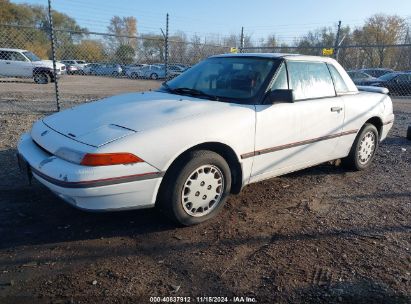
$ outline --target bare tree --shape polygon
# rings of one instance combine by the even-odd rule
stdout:
[[[111,51],[116,57],[126,50],[127,50],[127,60],[125,61],[130,61],[130,56],[133,52],[132,50],[137,50],[137,39],[135,38],[137,35],[137,21],[135,17],[125,17],[113,16],[110,21],[110,25],[107,27],[108,33],[115,35],[113,36],[108,36],[107,38]],[[122,57],[122,61],[124,61]]]
[[[401,43],[406,33],[406,24],[404,19],[396,15],[390,16],[378,14],[368,18],[363,27],[354,31],[353,38],[355,42],[361,45],[379,45],[375,48],[363,48],[364,55],[367,56],[367,64],[371,66],[376,66],[380,67],[389,66],[392,64],[392,59],[396,57],[397,50],[393,48],[387,48],[386,45]]]

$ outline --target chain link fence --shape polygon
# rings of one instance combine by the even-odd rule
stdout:
[[[206,44],[200,41],[186,42],[168,38],[166,51],[165,37],[160,35],[123,36],[104,33],[71,31],[59,29],[54,29],[54,37],[56,68],[56,77],[54,77],[53,68],[52,53],[49,28],[36,28],[2,24],[0,28],[0,89],[1,95],[0,102],[5,103],[14,111],[18,111],[18,104],[27,106],[27,111],[54,111],[56,107],[56,97],[60,98],[59,103],[64,109],[79,103],[90,101],[116,94],[153,89],[159,87],[162,82],[177,76],[193,65],[210,56],[229,52],[230,48],[225,46]],[[59,93],[55,94],[56,88],[53,84],[57,77]]]
[[[178,37],[168,37],[168,34],[130,36],[84,31],[72,31],[61,29],[54,29],[54,37],[56,76],[53,69],[50,26],[34,27],[0,24],[0,101],[5,109],[12,111],[44,112],[55,111],[60,105],[64,108],[116,94],[153,89],[159,87],[161,82],[176,77],[195,64],[212,55],[231,52],[229,46],[203,43],[198,36],[189,42]],[[357,85],[370,85],[387,87],[394,96],[411,96],[411,44],[385,45],[340,46],[335,55]],[[322,55],[323,48],[332,48],[332,46],[317,46],[313,47],[251,47],[241,48],[240,52],[256,52],[295,53],[307,55]],[[53,85],[54,81],[58,81],[58,86]]]

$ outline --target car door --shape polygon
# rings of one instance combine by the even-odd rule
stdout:
[[[10,76],[25,77],[32,77],[33,75],[33,66],[32,62],[27,59],[24,55],[18,52],[12,51],[11,53],[10,51],[10,56],[11,64],[12,68],[10,72]]]
[[[295,103],[279,103],[271,105],[256,105],[256,131],[255,154],[253,165],[251,181],[256,181],[296,170],[331,159],[336,154],[335,149],[338,143],[338,136],[341,132],[344,120],[344,103],[342,98],[337,97],[330,72],[326,64],[322,62],[310,62],[289,60],[281,66],[277,74],[271,90],[289,88],[294,91]]]
[[[12,52],[3,50],[1,51],[0,52],[0,75],[3,76],[12,76],[13,71],[13,67],[11,59],[11,53]]]
[[[17,76],[16,73],[17,75],[16,67],[13,54],[16,52],[8,51],[0,51],[0,75],[5,76]]]

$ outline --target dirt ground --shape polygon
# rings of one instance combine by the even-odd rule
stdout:
[[[204,224],[187,228],[178,228],[154,210],[146,210],[111,213],[86,213],[73,208],[60,200],[38,182],[29,187],[25,178],[19,173],[14,156],[17,141],[22,132],[29,130],[33,122],[53,110],[52,84],[42,87],[29,83],[0,83],[0,303],[149,303],[159,299],[149,297],[158,296],[169,302],[181,301],[182,296],[190,297],[191,302],[211,303],[200,296],[214,297],[223,296],[230,302],[237,296],[248,297],[259,303],[411,303],[411,142],[405,138],[407,125],[411,125],[411,100],[394,100],[396,119],[394,127],[386,141],[381,144],[373,165],[364,172],[352,172],[327,164],[248,186],[238,196],[232,196],[218,217]],[[158,86],[158,82],[72,76],[61,82],[61,94],[69,105],[121,92],[146,89]]]

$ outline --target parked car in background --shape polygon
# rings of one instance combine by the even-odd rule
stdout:
[[[167,78],[170,79],[171,79],[182,74],[187,68],[180,65],[175,65],[173,64],[168,66],[167,74]]]
[[[107,64],[92,64],[90,68],[90,74],[93,75],[112,76],[117,77],[121,75],[122,73],[122,69],[120,65],[118,64],[113,64],[109,63]]]
[[[137,74],[139,78],[153,79],[154,80],[161,79],[166,77],[165,73],[165,69],[164,66],[154,65],[147,65],[137,70]]]
[[[33,53],[27,50],[20,49],[0,48],[0,76],[15,77],[28,78],[32,78],[36,83],[43,84],[50,82],[54,82],[53,63],[51,60],[42,60]],[[57,76],[59,76],[66,73],[66,68],[64,64],[57,62],[56,65],[56,70]]]
[[[364,82],[376,80],[377,78],[370,75],[364,72],[355,70],[351,70],[353,71],[347,71],[348,74],[353,81],[356,85],[360,85],[364,83]]]
[[[388,89],[392,95],[407,96],[411,95],[411,73],[394,72],[392,73],[386,74],[373,81],[366,82],[364,85],[376,86],[380,87],[384,87]]]
[[[385,88],[357,88],[340,64],[331,58],[295,55],[267,54],[227,54],[208,58],[172,80],[165,83],[156,92],[139,92],[124,94],[89,103],[42,118],[35,123],[30,132],[23,134],[18,144],[19,162],[41,183],[62,199],[80,209],[102,211],[157,207],[176,222],[185,225],[194,225],[213,218],[221,210],[230,193],[238,193],[246,185],[340,158],[346,167],[356,170],[366,170],[372,163],[380,142],[386,138],[394,122],[392,102]]]
[[[394,72],[392,69],[380,68],[364,68],[366,69],[361,69],[358,71],[364,72],[373,77],[378,78],[386,74]]]
[[[67,74],[73,75],[74,74],[79,73],[79,70],[77,66],[73,65],[68,65],[64,64],[66,65],[66,70]]]
[[[89,63],[84,67],[83,72],[86,75],[91,75],[91,71],[96,68],[96,67],[100,65],[99,63]]]
[[[87,65],[86,61],[82,60],[61,60],[62,63],[66,65],[68,74],[84,74],[84,69]]]
[[[125,66],[123,68],[126,73],[128,71],[126,70],[133,69],[138,69],[147,65],[147,64],[138,63],[134,63],[134,64],[123,65]]]
[[[138,71],[142,68],[146,66],[148,66],[148,64],[133,64],[125,66],[124,71],[124,73],[127,77],[132,78],[139,78],[139,76]]]

